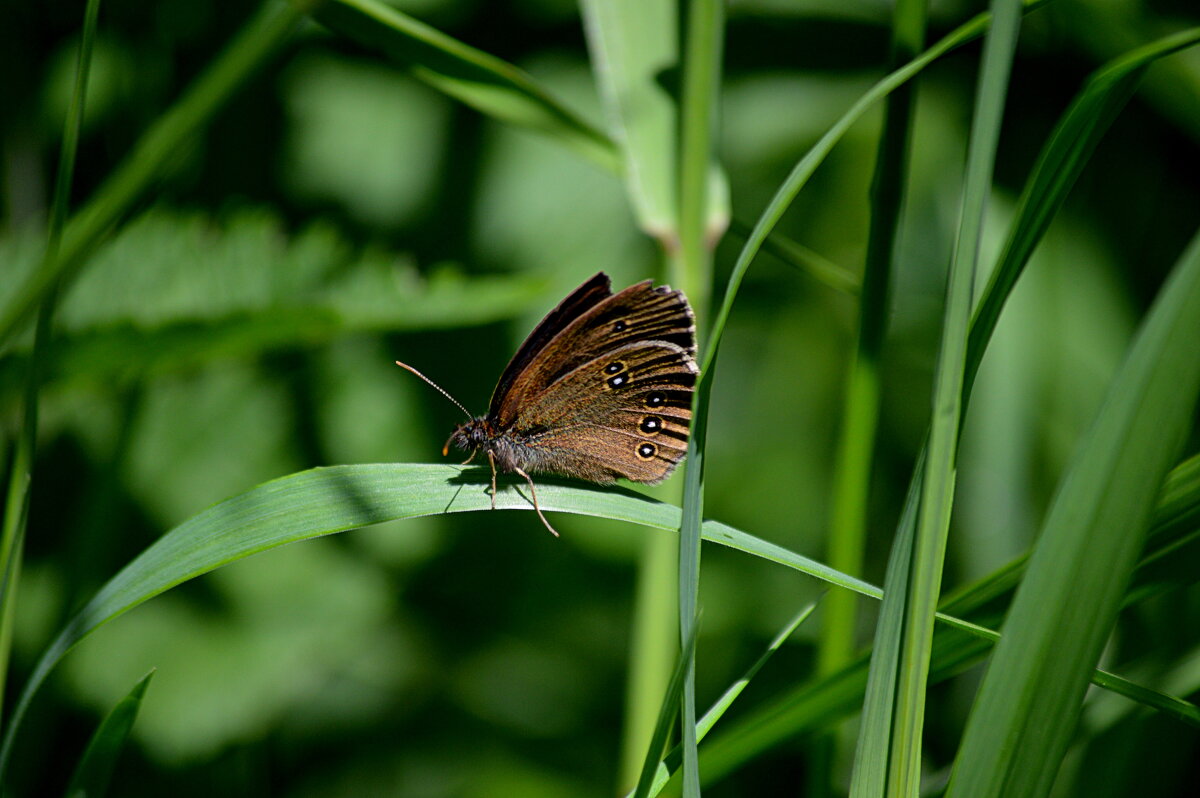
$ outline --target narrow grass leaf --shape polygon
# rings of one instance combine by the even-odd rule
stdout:
[[[1147,68],[1154,62],[1200,41],[1200,27],[1176,33],[1124,54],[1094,72],[1058,122],[1040,153],[1021,194],[1015,215],[984,294],[974,313],[968,350],[968,366],[964,389],[964,402],[1004,304],[1037,245],[1102,138],[1141,82]]]
[[[375,0],[330,0],[316,7],[314,18],[330,30],[368,48],[382,52],[397,62],[409,68],[418,79],[473,108],[502,122],[537,131],[609,170],[620,170],[616,150],[604,133],[571,110],[519,68],[451,37],[403,13],[392,6]]]
[[[1200,386],[1200,364],[1194,345],[1200,338],[1200,236],[1199,232],[1158,296],[1111,388],[1095,423],[1062,480],[1005,623],[1006,634],[997,647],[969,719],[949,791],[950,796],[1047,795],[1073,732],[1089,677],[1111,629],[1141,547],[1160,486],[1189,429]]]
[[[697,722],[695,731],[697,740],[703,740],[721,718],[733,704],[758,672],[781,646],[814,611],[819,602],[815,601],[805,606],[774,638],[763,653],[755,662],[734,684],[729,687]],[[648,795],[653,796],[658,795],[669,780],[672,774],[677,771],[683,760],[682,745],[677,745],[658,763]]]
[[[806,273],[813,279],[831,289],[850,296],[859,295],[861,288],[861,280],[858,275],[777,231],[772,231],[762,244],[762,250],[776,257],[789,266]],[[730,232],[744,241],[749,237],[751,231],[749,227],[735,218],[730,222]]]
[[[916,796],[919,790],[925,700],[933,640],[934,615],[939,598],[954,486],[970,317],[982,230],[1010,70],[1020,22],[1020,4],[1014,0],[997,0],[993,4],[993,22],[986,39],[967,160],[960,225],[948,277],[947,301],[936,374],[930,434],[911,549],[897,543],[892,556],[900,560],[894,572],[908,572],[906,591],[888,591],[884,604],[902,603],[902,616],[892,616],[884,606],[871,668],[880,673],[879,690],[868,693],[864,711],[860,763],[886,763],[886,768],[870,767],[855,772],[851,787],[852,798],[883,795]],[[875,730],[887,730],[886,739]]]
[[[891,269],[907,178],[912,114],[916,88],[910,83],[900,86],[887,97],[870,193],[870,224],[860,297],[855,344],[847,371],[833,475],[827,549],[830,565],[846,573],[862,573],[867,530],[867,515],[881,397],[880,361],[889,311]],[[818,651],[818,671],[824,674],[838,671],[854,658],[857,625],[857,596],[848,592],[837,592],[827,602]],[[893,7],[890,64],[894,68],[918,55],[924,43],[927,14],[926,0],[901,0]],[[827,756],[820,756],[812,782],[817,790],[829,793],[832,765],[840,739],[831,735]]]
[[[136,683],[130,693],[115,705],[92,736],[74,773],[65,794],[67,798],[99,798],[106,794],[119,755],[136,720],[142,700],[154,672],[152,670]]]
[[[984,34],[991,23],[991,14],[981,13],[952,31],[916,58],[878,81],[848,109],[795,165],[753,227],[736,260],[715,318],[709,329],[709,337],[701,362],[701,380],[707,379],[708,366],[715,360],[722,334],[746,271],[796,195],[840,139],[874,104],[908,81],[935,60]],[[1030,0],[1021,6],[1025,14],[1050,0]]]
[[[23,412],[11,466],[0,530],[0,703],[5,692],[16,611],[16,604],[33,481],[33,465],[38,435],[39,399],[57,292],[52,289],[41,299],[35,329],[32,350],[24,374]],[[67,217],[74,170],[83,117],[100,4],[99,0],[88,0],[77,58],[75,81],[66,117],[42,265],[43,270],[50,267],[58,257],[63,227]]]
[[[671,678],[663,697],[654,731],[651,738],[638,782],[633,793],[634,798],[645,798],[649,795],[656,771],[656,766],[669,738],[672,726],[680,708],[686,674],[692,668],[698,625],[692,625],[689,636],[685,640]]]

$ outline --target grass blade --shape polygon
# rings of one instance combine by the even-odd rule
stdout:
[[[314,18],[327,28],[373,50],[378,50],[411,69],[417,78],[471,107],[500,121],[541,132],[608,170],[620,170],[616,150],[604,133],[577,115],[517,67],[463,43],[383,3],[372,0],[330,0],[316,8]]]
[[[720,0],[702,0],[683,6],[685,35],[679,134],[678,247],[667,250],[681,286],[685,288],[700,319],[708,319],[709,289],[712,283],[712,251],[728,223],[728,188],[715,161],[716,112],[724,34],[724,10]],[[678,556],[679,624],[681,639],[693,637],[698,620],[706,429],[702,424],[688,442],[689,455],[685,470]],[[685,671],[681,710],[682,792],[685,798],[697,798],[701,795],[695,701],[695,661],[694,652]],[[711,382],[698,389],[693,398],[693,413],[705,415]]]
[[[948,794],[981,797],[1005,794],[1040,796],[1049,791],[1077,720],[1085,687],[1113,623],[1144,538],[1156,494],[1187,433],[1200,387],[1200,360],[1195,357],[1195,342],[1200,339],[1200,232],[1156,300],[1113,384],[1097,419],[1060,486],[1005,624],[1006,635],[997,647],[972,711]]]
[[[962,214],[949,275],[948,294],[935,382],[931,429],[911,550],[898,541],[892,556],[900,563],[888,573],[904,574],[908,584],[905,591],[889,589],[885,605],[895,601],[904,605],[902,616],[893,617],[885,606],[872,661],[872,678],[880,689],[868,693],[851,796],[918,795],[925,701],[933,638],[934,615],[938,601],[952,504],[972,301],[986,202],[988,197],[1008,81],[1020,20],[1020,3],[1009,0],[993,2],[993,23],[985,41],[983,63],[967,161]]]
[[[35,328],[33,345],[25,375],[24,406],[20,431],[15,445],[0,533],[0,703],[6,686],[16,608],[17,588],[19,583],[32,487],[32,472],[38,434],[39,398],[57,291],[51,290],[41,300]],[[99,0],[89,0],[85,10],[72,97],[64,123],[64,131],[42,265],[44,271],[56,261],[60,249],[62,232],[67,214],[76,158],[81,130],[99,11]]]
[[[1136,89],[1149,66],[1154,62],[1200,41],[1200,29],[1191,29],[1168,36],[1122,55],[1094,72],[1061,118],[1038,157],[1019,199],[1016,214],[985,292],[973,316],[964,391],[965,401],[1002,308],[1034,250],[1103,136]]]
[[[697,740],[703,740],[715,725],[734,703],[758,672],[781,646],[814,611],[819,602],[815,601],[807,605],[781,630],[751,667],[732,685],[721,696],[697,722],[695,732]],[[652,796],[659,794],[670,778],[672,773],[677,771],[683,760],[682,744],[676,746],[656,767],[653,781],[647,795]]]
[[[697,626],[693,625],[688,638],[686,638],[671,679],[664,694],[655,728],[650,741],[639,779],[633,794],[635,798],[646,798],[649,794],[656,772],[656,766],[668,740],[673,722],[680,707],[686,675],[693,668]]]
[[[99,798],[107,793],[112,773],[119,755],[135,722],[145,693],[154,672],[153,670],[137,682],[129,694],[117,703],[94,733],[76,769],[66,792],[67,798]]]
[[[847,372],[833,477],[828,550],[829,565],[848,573],[862,573],[871,477],[881,396],[880,360],[889,310],[890,276],[907,175],[912,112],[916,88],[906,83],[887,97],[871,190],[870,226],[858,312],[856,341]],[[818,670],[823,673],[834,673],[854,658],[857,608],[855,595],[839,592],[831,596],[826,606],[818,657]],[[927,13],[925,0],[905,0],[894,7],[890,64],[894,68],[918,55],[924,40]],[[821,783],[820,789],[828,790],[828,783]]]

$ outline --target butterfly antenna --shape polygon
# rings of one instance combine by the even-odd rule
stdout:
[[[471,413],[460,403],[446,391],[429,378],[413,367],[400,361],[395,361],[396,364],[412,373],[430,385],[460,409],[468,419],[472,418]]]

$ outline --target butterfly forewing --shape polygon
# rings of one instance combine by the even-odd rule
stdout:
[[[525,343],[505,372],[492,398],[489,416],[499,429],[508,429],[515,424],[522,409],[535,397],[540,397],[574,370],[621,347],[634,342],[656,341],[667,344],[670,358],[691,362],[695,352],[693,315],[683,294],[665,287],[654,288],[651,281],[644,281],[592,304],[566,325],[558,325],[552,337],[545,337],[553,319],[567,303],[581,304],[577,299],[589,286],[593,287],[587,298],[594,298],[598,275],[583,285],[544,320]],[[514,364],[524,356],[528,361],[521,369],[514,369]],[[536,337],[538,350],[533,349]]]
[[[599,272],[580,286],[548,313],[527,337],[510,361],[498,381],[490,403],[489,418],[494,422],[498,421],[498,411],[503,397],[512,396],[514,385],[522,374],[539,369],[535,361],[551,342],[575,321],[604,300],[611,297],[611,281],[605,273]]]

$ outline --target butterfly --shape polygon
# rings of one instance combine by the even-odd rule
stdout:
[[[697,375],[694,316],[684,293],[646,280],[613,294],[609,277],[601,271],[573,291],[539,323],[522,344],[498,380],[486,415],[474,417],[452,396],[414,368],[397,360],[397,364],[427,382],[462,410],[471,419],[457,426],[442,449],[445,457],[452,445],[470,453],[465,465],[483,451],[492,470],[492,509],[495,505],[497,471],[518,474],[528,482],[535,511],[550,533],[558,535],[541,511],[531,473],[563,475],[608,485],[618,478],[653,484],[665,479],[685,456],[692,412],[691,401]]]

